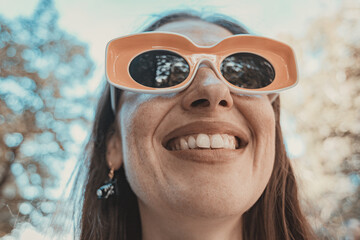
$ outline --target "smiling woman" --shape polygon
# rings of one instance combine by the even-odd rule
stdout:
[[[143,33],[131,35],[113,40],[107,46],[106,70],[108,82],[98,105],[92,136],[87,148],[89,152],[88,167],[80,226],[80,239],[125,239],[138,240],[161,239],[254,240],[273,239],[314,239],[311,229],[300,210],[295,179],[289,160],[286,155],[279,121],[280,109],[279,91],[296,85],[296,67],[293,52],[287,45],[267,38],[248,35],[246,30],[233,19],[219,15],[204,17],[198,13],[175,12],[165,15],[145,29]],[[107,178],[107,172],[110,179],[103,185]]]

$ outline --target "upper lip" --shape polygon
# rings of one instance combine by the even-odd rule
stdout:
[[[175,138],[194,134],[198,134],[202,133],[211,135],[212,134],[226,134],[234,136],[240,139],[243,144],[247,144],[249,141],[249,134],[238,126],[228,122],[218,121],[196,121],[191,123],[178,127],[165,136],[162,142],[162,146],[166,146],[169,141]]]

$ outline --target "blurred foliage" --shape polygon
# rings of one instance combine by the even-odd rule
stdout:
[[[69,159],[75,159],[75,155],[80,149],[81,142],[88,132],[84,129],[92,119],[94,109],[88,103],[90,98],[86,90],[86,81],[92,73],[93,64],[89,57],[87,46],[66,33],[57,26],[57,13],[51,0],[42,0],[31,18],[19,18],[12,21],[8,21],[0,16],[0,168],[0,237],[10,232],[18,221],[27,221],[37,227],[42,226],[47,218],[55,209],[55,202],[58,198],[59,178],[66,170],[65,162]]]
[[[360,2],[354,0],[344,1],[341,8],[334,14],[322,17],[312,22],[306,35],[300,38],[293,37],[288,40],[298,54],[300,70],[300,83],[295,89],[283,94],[283,106],[285,110],[296,118],[297,133],[305,144],[304,154],[293,159],[301,182],[302,192],[312,207],[306,207],[306,212],[321,239],[360,239]],[[350,238],[357,232],[357,238]]]

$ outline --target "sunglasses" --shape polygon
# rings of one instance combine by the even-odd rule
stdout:
[[[115,88],[141,93],[164,94],[182,91],[190,85],[201,63],[206,63],[211,67],[219,79],[223,80],[232,93],[253,94],[266,94],[280,92],[296,85],[297,81],[297,69],[294,53],[290,46],[275,40],[263,37],[243,34],[230,36],[211,46],[199,46],[185,36],[180,34],[164,32],[145,32],[114,39],[107,44],[106,51],[106,75],[111,88],[112,107],[115,107]]]

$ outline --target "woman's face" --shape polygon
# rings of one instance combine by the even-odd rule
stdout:
[[[211,217],[240,216],[254,204],[261,195],[269,180],[273,167],[275,152],[275,119],[270,100],[267,96],[249,96],[232,94],[224,83],[216,75],[209,65],[201,65],[192,83],[187,89],[177,94],[161,95],[141,94],[125,91],[121,96],[117,122],[121,136],[121,154],[127,178],[139,201],[140,210],[146,208],[158,213],[175,212],[192,216]],[[232,34],[228,30],[216,25],[196,20],[183,20],[164,25],[157,30],[179,33],[188,37],[198,45],[209,46]]]

